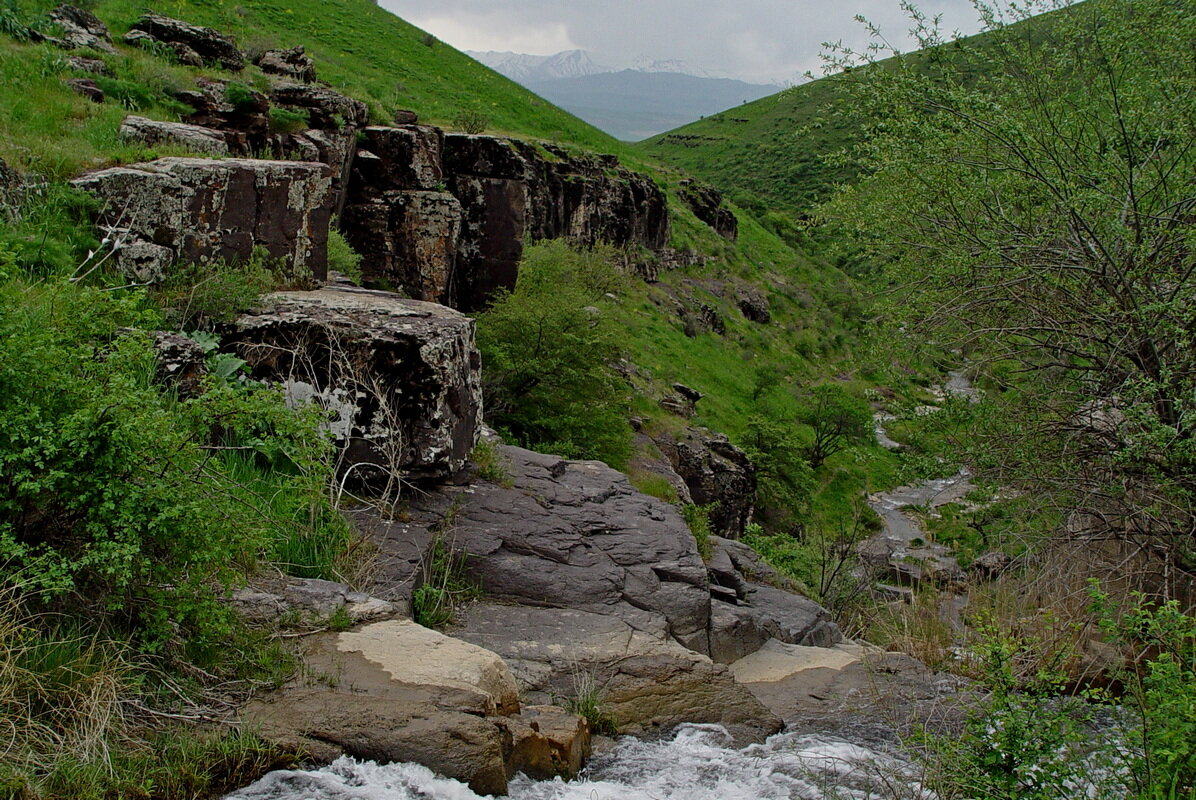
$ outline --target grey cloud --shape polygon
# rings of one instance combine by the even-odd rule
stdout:
[[[415,24],[427,27],[451,44],[462,48],[552,52],[572,45],[590,51],[595,61],[623,67],[644,56],[662,60],[680,59],[696,70],[754,81],[798,81],[805,70],[818,71],[821,42],[841,40],[858,47],[867,43],[867,33],[853,18],[857,13],[881,25],[892,41],[908,46],[908,23],[895,0],[590,0],[551,1],[540,0],[441,0],[433,5],[423,0],[381,0],[382,5]],[[970,0],[931,0],[920,5],[929,14],[943,13],[945,28],[970,33],[979,28]]]

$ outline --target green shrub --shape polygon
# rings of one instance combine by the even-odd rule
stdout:
[[[220,323],[231,322],[238,313],[252,307],[262,294],[276,287],[282,281],[275,265],[261,253],[256,254],[245,262],[218,260],[202,264],[198,263],[178,265],[150,294],[162,311],[166,324],[174,330],[210,330]]]
[[[276,106],[272,106],[269,111],[270,125],[271,132],[277,134],[301,132],[311,127],[308,115],[305,111],[288,109]]]
[[[452,126],[456,129],[469,134],[481,134],[486,130],[489,124],[489,118],[480,112],[474,111],[464,111],[457,114],[452,121]]]
[[[513,480],[504,457],[500,454],[495,444],[488,440],[480,440],[470,455],[470,460],[477,466],[479,477],[508,488],[513,487]]]
[[[235,81],[228,83],[225,87],[224,94],[226,101],[232,105],[239,113],[251,112],[256,109],[258,102],[253,91],[244,84]]]
[[[460,604],[478,595],[478,589],[465,578],[463,557],[454,551],[442,534],[433,541],[428,562],[424,564],[422,583],[414,590],[412,598],[412,615],[415,622],[426,627],[440,629],[451,623]]]
[[[630,392],[628,386],[612,367],[622,353],[616,328],[600,313],[596,315],[586,308],[598,300],[615,270],[602,251],[575,251],[560,242],[528,248],[515,292],[499,294],[490,309],[478,316],[478,341],[484,360],[484,390],[491,423],[508,432],[520,445],[573,458],[599,459],[620,468],[630,455],[632,433],[626,418]]]
[[[361,285],[363,278],[361,267],[361,255],[357,253],[347,241],[341,232],[334,228],[329,231],[328,247],[327,252],[329,270],[339,272],[355,284]]]
[[[713,504],[700,506],[692,503],[680,505],[681,514],[694,537],[698,552],[704,561],[709,561],[712,556],[712,546],[710,539],[712,532],[709,517],[710,511],[714,508]]]

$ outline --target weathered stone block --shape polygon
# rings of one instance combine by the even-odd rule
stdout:
[[[195,263],[215,259],[248,259],[256,248],[262,248],[294,274],[309,272],[315,279],[324,280],[327,269],[327,240],[331,198],[325,166],[315,163],[236,159],[163,158],[152,162],[104,170],[83,176],[72,183],[106,202],[99,219],[100,227],[118,232],[127,245],[139,242],[169,248],[176,259]],[[135,265],[124,265],[118,252],[118,265],[132,269]]]
[[[400,288],[414,298],[452,305],[454,301],[454,274],[462,214],[461,205],[452,195],[440,192],[416,190],[386,192],[363,203],[349,203],[342,214],[341,225],[349,242],[362,256],[362,270],[364,279]]]
[[[355,167],[350,186],[354,203],[391,190],[437,190],[443,188],[444,174],[442,167],[443,133],[439,128],[412,125],[399,127],[369,127],[364,129],[359,140],[359,149],[376,157],[362,159]]]
[[[352,479],[377,485],[392,481],[397,474],[413,478],[442,478],[460,471],[475,443],[481,421],[480,359],[474,343],[474,321],[444,306],[403,299],[391,293],[356,289],[327,288],[309,292],[283,292],[267,296],[261,309],[240,317],[225,338],[226,345],[247,361],[253,377],[285,385],[292,402],[318,402],[335,414],[330,428],[343,449],[340,469]]]

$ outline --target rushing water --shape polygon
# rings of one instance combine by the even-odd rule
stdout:
[[[932,798],[919,785],[911,765],[890,753],[831,737],[795,732],[777,734],[762,744],[733,749],[727,732],[718,725],[681,725],[670,740],[648,742],[625,737],[607,754],[594,758],[578,781],[533,781],[521,775],[512,780],[508,796],[514,800],[864,800],[884,798],[907,800]],[[312,771],[282,771],[271,773],[253,785],[228,796],[227,800],[476,800],[477,796],[465,784],[437,776],[425,767],[413,764],[380,765],[342,758],[325,768]]]

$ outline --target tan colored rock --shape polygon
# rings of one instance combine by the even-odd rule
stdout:
[[[528,706],[518,715],[499,722],[512,734],[512,749],[508,761],[509,775],[520,772],[535,779],[544,780],[559,776],[566,779],[574,777],[580,770],[591,751],[591,738],[589,726],[585,719],[555,706]]]
[[[513,676],[501,658],[491,651],[450,637],[407,620],[390,620],[367,625],[357,631],[341,633],[336,640],[336,648],[343,653],[359,653],[388,673],[393,680],[407,684],[451,687],[469,693],[476,693],[486,714],[514,714],[519,712],[519,695]]]
[[[806,670],[817,669],[840,670],[860,660],[859,646],[843,645],[832,647],[816,647],[786,644],[771,639],[759,650],[731,664],[730,668],[738,683],[776,682],[786,679]]]

